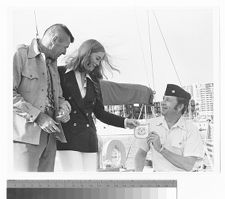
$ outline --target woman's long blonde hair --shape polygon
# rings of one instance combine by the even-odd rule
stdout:
[[[103,68],[102,64],[109,66],[109,68],[107,69],[114,70],[115,70],[119,72],[119,70],[112,66],[109,61],[109,56],[106,52],[105,49],[101,43],[96,40],[92,39],[90,39],[85,41],[84,41],[78,49],[78,50],[70,55],[65,59],[66,67],[66,68],[74,70],[77,70],[81,72],[85,72],[86,71],[84,67],[84,65],[88,63],[90,59],[90,56],[92,53],[101,52],[105,53],[105,57],[104,55],[102,62],[89,74],[93,77],[98,79],[102,79],[104,75],[107,78],[104,73],[104,68],[106,67]]]

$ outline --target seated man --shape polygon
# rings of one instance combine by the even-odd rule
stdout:
[[[200,135],[197,128],[190,119],[189,121],[182,116],[188,107],[189,102],[191,95],[179,86],[171,84],[168,84],[165,92],[162,104],[162,117],[153,118],[149,120],[150,126],[149,134],[147,138],[138,140],[138,144],[139,148],[136,154],[135,159],[135,171],[142,171],[143,169],[147,153],[151,148],[153,167],[154,171],[192,171],[196,162],[202,159],[204,154],[203,145]]]

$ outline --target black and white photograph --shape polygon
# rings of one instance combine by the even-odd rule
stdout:
[[[94,2],[75,0],[35,2],[31,4],[25,0],[15,3],[11,0],[1,7],[3,45],[1,51],[3,72],[1,80],[2,100],[2,112],[1,116],[3,137],[1,141],[2,151],[2,169],[1,185],[4,197],[10,198],[86,198],[139,198],[171,199],[188,198],[210,198],[219,196],[223,191],[222,186],[224,154],[223,138],[224,96],[223,67],[225,4],[222,0],[171,1],[130,1],[126,0],[104,1],[98,0]],[[159,189],[155,183],[173,181],[176,185],[176,189]],[[139,187],[134,184],[147,182],[155,184],[155,188],[143,189],[144,184]],[[59,186],[70,186],[77,182],[82,185],[69,190]],[[14,182],[23,187],[10,187]],[[128,186],[131,182],[132,188]]]
[[[51,11],[47,8],[30,9],[11,9],[12,19],[13,43],[15,50],[13,57],[13,167],[14,171],[47,172],[67,171],[71,172],[84,171],[153,172],[188,171],[203,172],[214,171],[215,160],[214,155],[215,136],[214,132],[215,122],[214,97],[215,85],[213,73],[218,66],[214,61],[217,57],[214,52],[219,49],[218,36],[219,32],[218,19],[218,9],[208,8],[188,9],[139,7],[95,8],[91,7],[69,8],[65,7]],[[24,32],[27,26],[33,27]]]

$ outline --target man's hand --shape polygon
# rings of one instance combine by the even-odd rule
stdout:
[[[62,111],[61,110],[57,113],[59,114],[56,116],[57,121],[65,123],[69,121],[70,120],[70,116],[68,112]]]
[[[153,131],[151,132],[150,132],[147,138],[147,142],[149,145],[152,144],[154,148],[157,152],[160,152],[160,150],[162,147],[162,146],[159,135],[155,132]]]
[[[126,122],[126,127],[131,128],[129,129],[134,129],[136,127],[140,125],[140,124],[137,120],[133,119],[128,119],[127,117]]]
[[[48,133],[59,132],[60,132],[60,130],[57,126],[58,123],[56,122],[50,117],[46,114],[41,112],[38,116],[36,120],[35,121],[40,127],[43,130]]]

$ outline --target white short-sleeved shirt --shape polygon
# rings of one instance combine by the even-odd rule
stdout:
[[[156,118],[149,119],[148,123],[150,124],[150,131],[155,131],[159,135],[161,143],[166,149],[176,154],[184,156],[184,157],[191,156],[197,157],[200,161],[204,156],[204,150],[203,143],[200,136],[199,132],[197,128],[191,120],[188,120],[181,117],[176,124],[169,129],[164,117],[158,117]],[[152,153],[152,157],[153,167],[155,171],[185,171],[175,166],[166,159],[152,147],[147,144],[147,139],[138,139],[138,146],[142,149],[147,152],[151,149]]]

